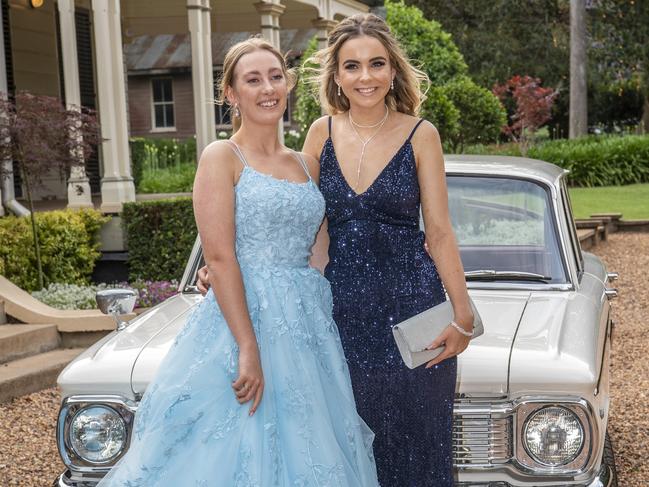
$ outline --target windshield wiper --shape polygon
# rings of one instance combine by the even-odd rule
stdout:
[[[487,269],[483,270],[478,270],[465,272],[465,277],[467,281],[482,280],[506,280],[529,281],[534,281],[549,282],[553,279],[550,277],[535,273],[515,271],[498,271],[491,269]]]

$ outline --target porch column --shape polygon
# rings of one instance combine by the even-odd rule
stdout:
[[[123,203],[135,201],[135,189],[131,172],[128,141],[128,128],[126,110],[125,85],[119,0],[92,0],[97,78],[97,85],[102,144],[103,177],[101,181],[101,193],[102,197],[101,210],[106,213],[117,213],[121,211]]]
[[[79,76],[74,8],[74,0],[58,0],[63,66],[63,72],[66,100],[67,110],[78,110],[81,106]],[[89,180],[86,175],[84,162],[82,155],[79,159],[79,164],[72,167],[68,181],[68,208],[93,207]],[[70,137],[79,137],[74,132]],[[77,154],[72,154],[72,157],[77,157]]]
[[[211,42],[211,35],[210,0],[187,0],[188,19],[191,42],[192,76],[194,106],[196,133],[197,159],[208,144],[216,139],[214,103],[214,87]]]
[[[263,38],[274,46],[277,50],[281,52],[280,32],[280,24],[279,19],[286,7],[277,0],[255,2],[254,6],[261,17],[261,33]],[[280,142],[284,143],[284,127],[282,118],[278,125],[278,133]]]
[[[317,29],[317,33],[318,49],[323,49],[327,47],[327,39],[329,34],[338,22],[324,18],[319,18],[312,21],[312,25]]]

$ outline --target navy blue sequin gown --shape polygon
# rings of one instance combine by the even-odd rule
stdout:
[[[445,487],[453,485],[452,464],[452,412],[456,378],[456,358],[448,359],[435,367],[410,370],[403,364],[392,337],[391,326],[445,300],[443,285],[432,260],[424,249],[424,233],[419,230],[420,194],[414,155],[410,140],[420,122],[367,191],[356,195],[342,175],[331,137],[331,118],[329,118],[329,135],[321,155],[320,188],[325,198],[330,239],[329,254],[330,260],[324,273],[332,285],[334,314],[348,362],[358,411],[375,434],[374,450],[381,487]]]

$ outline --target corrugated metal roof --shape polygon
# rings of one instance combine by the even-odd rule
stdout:
[[[156,36],[146,35],[137,37],[130,43],[124,46],[124,56],[127,68],[130,73],[166,70],[189,69],[191,65],[191,47],[189,34],[161,34]],[[281,51],[287,53],[289,58],[299,57],[306,48],[310,39],[318,32],[314,29],[286,29],[280,31]],[[212,53],[214,65],[222,65],[225,54],[232,45],[257,34],[253,32],[237,32],[235,33],[212,33]]]

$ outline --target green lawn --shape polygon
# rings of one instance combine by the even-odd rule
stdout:
[[[192,191],[193,182],[196,171],[196,164],[192,163],[185,163],[178,166],[155,170],[144,170],[142,179],[138,185],[138,193],[165,193],[188,192]]]
[[[616,212],[622,213],[624,219],[649,219],[649,183],[620,186],[581,188],[573,188],[569,190],[575,218],[587,218],[593,213]]]

